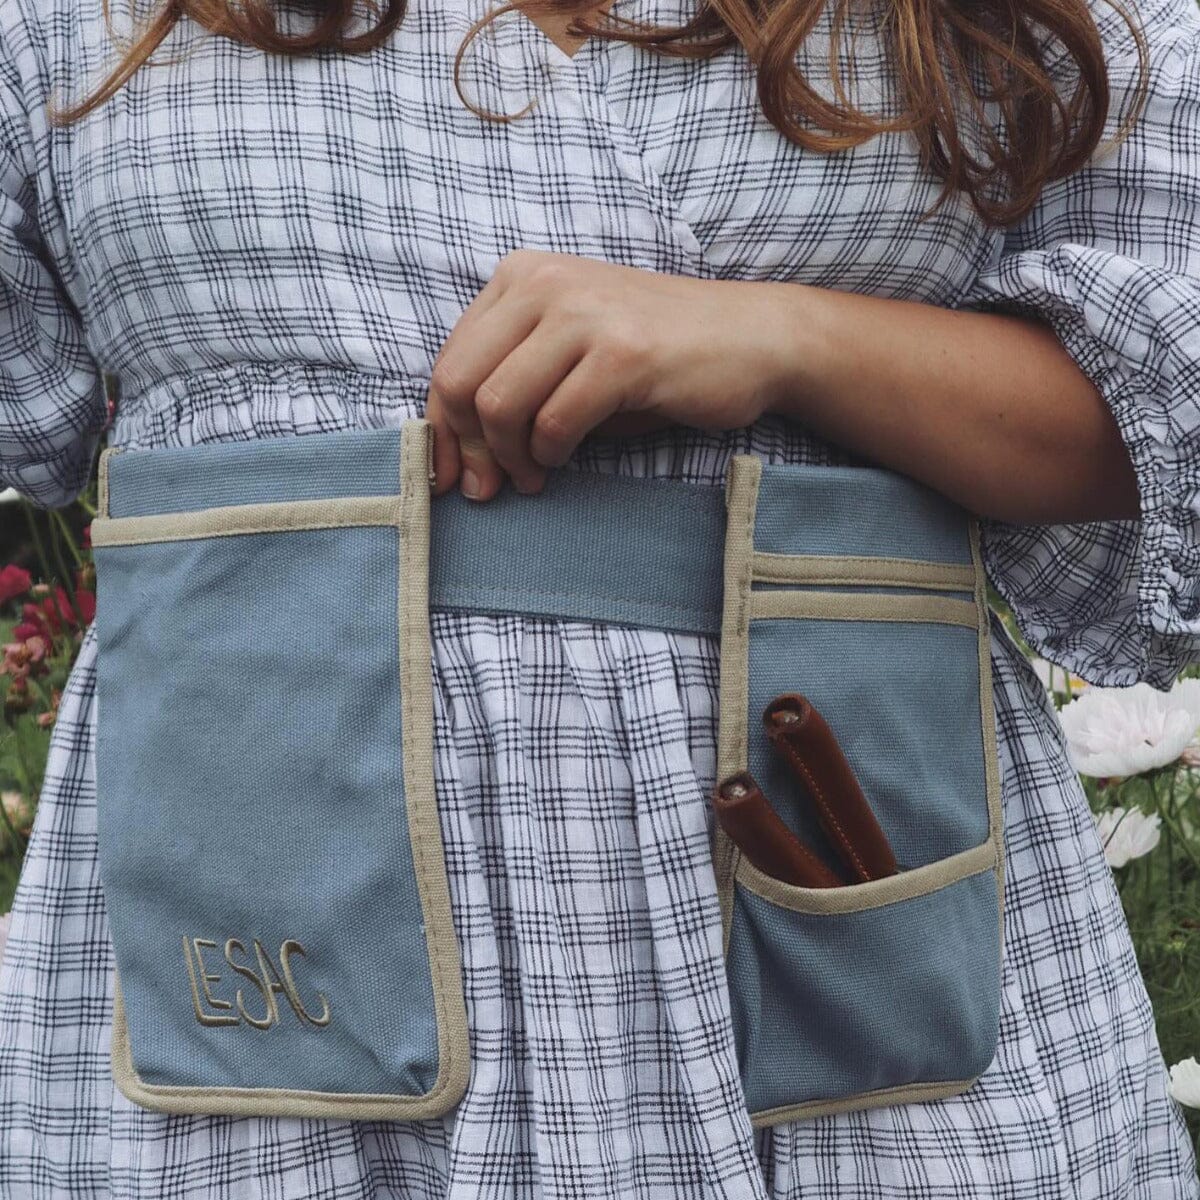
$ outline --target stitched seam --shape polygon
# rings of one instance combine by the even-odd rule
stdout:
[[[98,519],[93,522],[93,543],[99,546],[149,544],[248,534],[300,532],[307,530],[367,527],[395,528],[398,518],[396,497],[353,497],[322,501],[273,502],[259,506],[241,506],[237,509],[205,509],[172,514],[154,514],[136,517]],[[269,515],[259,514],[258,520],[239,522],[238,511],[244,514],[253,507],[270,511]]]
[[[853,847],[819,785],[806,765],[797,753],[784,742],[784,749],[789,761],[804,778],[811,791],[815,794],[820,807],[834,827],[843,849],[863,876],[870,876]]]
[[[755,551],[753,558],[754,579],[759,582],[795,582],[865,586],[875,585],[903,588],[925,588],[938,591],[970,591],[973,586],[973,568],[971,564],[897,557],[820,555]],[[894,576],[887,574],[885,568],[896,568]],[[840,574],[835,565],[842,565],[844,569]],[[829,563],[826,574],[822,567]]]
[[[996,846],[988,839],[975,846],[905,872],[875,880],[834,888],[821,889],[788,884],[762,871],[747,860],[739,862],[737,872],[738,883],[768,904],[791,911],[814,916],[837,916],[846,913],[870,911],[919,899],[995,870]]]
[[[426,939],[431,965],[434,969],[433,989],[439,1056],[439,1078],[434,1087],[426,1096],[427,1101],[439,1099],[450,1083],[447,1020],[444,991],[446,981],[440,938],[431,929]],[[412,456],[410,451],[403,459],[401,479],[401,501],[398,519],[401,542],[399,558],[402,565],[406,565],[412,538],[412,505],[415,500],[411,470],[408,461]],[[405,620],[402,635],[401,671],[403,695],[412,697],[412,632]],[[429,872],[423,837],[411,837],[423,884],[420,890],[423,911],[430,899],[427,895]],[[406,818],[411,812],[411,806],[416,796],[408,797],[406,787]],[[426,817],[424,797],[418,800],[421,818]],[[405,609],[407,596],[403,596],[401,608]],[[409,833],[412,834],[412,823],[409,819]]]
[[[835,562],[851,561],[885,565],[916,566],[953,571],[972,572],[972,564],[938,559],[929,559],[898,556],[872,555],[849,555],[833,554],[829,555],[801,552],[755,550],[756,559],[770,563],[794,561],[819,563],[824,561]]]
[[[978,1075],[968,1079],[899,1085],[867,1092],[860,1092],[833,1100],[812,1100],[778,1106],[751,1114],[752,1122],[756,1128],[776,1125],[784,1121],[829,1115],[847,1111],[853,1111],[889,1104],[893,1105],[922,1100],[931,1100],[962,1093],[979,1079]]]
[[[905,595],[877,595],[854,592],[785,591],[752,591],[753,620],[877,621],[922,624],[940,624],[977,630],[978,616],[974,602],[941,596]]]
[[[499,585],[473,589],[457,589],[452,585],[444,589],[452,595],[456,593],[465,599],[457,601],[453,599],[439,602],[439,607],[452,607],[471,603],[471,598],[483,599],[490,595],[511,595],[528,597],[531,601],[539,599],[574,599],[592,601],[627,603],[625,597],[609,593],[598,593],[587,591],[549,591],[531,592],[526,589]],[[716,609],[692,605],[684,605],[654,600],[628,602],[633,607],[701,615],[712,613]]]
[[[275,524],[267,523],[236,528],[215,529],[139,537],[133,534],[128,541],[114,539],[105,541],[104,545],[130,545],[236,536],[246,534],[301,532],[309,530],[322,530],[340,528],[367,527],[390,528],[393,522],[384,516],[361,521],[333,519],[329,520],[309,520],[292,525]]]

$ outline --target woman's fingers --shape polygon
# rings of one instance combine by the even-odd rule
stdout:
[[[472,306],[461,319],[443,347],[431,376],[429,408],[456,438],[464,494],[487,500],[499,490],[506,474],[520,492],[537,492],[544,485],[546,464],[538,462],[531,451],[531,434],[538,411],[576,366],[586,349],[580,338],[570,333],[571,323],[539,319],[548,301],[540,289],[533,290],[510,286],[487,302]],[[449,486],[438,471],[439,488]],[[454,469],[447,459],[446,471]]]
[[[427,399],[425,417],[433,427],[434,437],[435,494],[441,494],[458,482],[464,494],[474,499],[488,499],[498,491],[503,481],[503,473],[489,453],[477,420],[473,424],[460,413],[452,415],[441,392],[431,382]]]
[[[546,323],[542,323],[516,348],[484,382],[476,394],[475,405],[488,447],[499,466],[510,476],[517,490],[528,493],[540,490],[545,481],[545,465],[537,460],[531,451],[531,433],[543,407],[574,369],[583,352]]]
[[[459,478],[463,493],[476,499],[490,499],[501,487],[505,472],[491,451],[476,402],[481,386],[536,325],[537,317],[527,306],[486,297],[482,291],[448,337],[432,370],[426,418],[450,431],[455,439],[461,467]],[[450,486],[438,470],[438,491]]]
[[[461,469],[461,458],[457,436],[445,420],[435,396],[431,394],[427,402],[425,417],[433,427],[434,479],[434,494],[439,495],[447,491],[459,480]]]
[[[460,473],[464,494],[477,499],[490,499],[501,487],[506,474],[520,492],[537,492],[543,487],[547,468],[564,465],[584,438],[593,431],[629,434],[662,427],[670,422],[651,412],[620,412],[625,378],[609,355],[585,354],[542,325],[515,348],[472,394],[461,384],[448,395],[432,384],[426,416],[443,434],[435,439],[436,493],[446,490]]]
[[[565,465],[585,436],[619,411],[626,385],[624,374],[614,366],[610,356],[592,353],[585,355],[562,380],[539,408],[533,420],[530,441],[530,453],[537,463],[547,468]]]

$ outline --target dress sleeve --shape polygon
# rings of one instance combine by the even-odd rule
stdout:
[[[1083,170],[1046,186],[1033,213],[1006,233],[998,253],[955,307],[1024,313],[1044,319],[1108,403],[1135,468],[1140,497],[1140,519],[1056,525],[1024,525],[982,520],[982,551],[990,579],[1011,607],[1024,636],[1041,655],[1093,683],[1117,686],[1143,680],[1167,689],[1184,666],[1200,660],[1200,21],[1195,0],[1147,0],[1138,8],[1150,56],[1147,104],[1128,138],[1115,151],[1099,152]],[[1108,58],[1111,100],[1106,139],[1130,110],[1137,73],[1136,46],[1118,15],[1098,3],[1095,15]]]
[[[85,485],[106,414],[101,370],[86,345],[79,313],[67,292],[50,246],[51,232],[61,252],[63,242],[48,164],[50,138],[37,55],[29,32],[13,12],[19,5],[2,4],[0,10],[0,486],[15,488],[39,505],[52,508],[68,503]]]

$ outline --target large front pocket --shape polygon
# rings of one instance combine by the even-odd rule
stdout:
[[[852,1108],[936,1098],[965,1090],[993,1060],[998,1035],[1002,893],[1002,821],[990,669],[989,624],[976,524],[967,514],[903,477],[872,469],[772,467],[739,455],[730,466],[721,670],[719,780],[748,770],[790,831],[831,864],[838,857],[762,727],[763,710],[779,695],[799,692],[823,715],[851,766],[901,869],[884,878],[829,887],[794,886],[758,869],[718,826],[715,852],[737,1052],[748,1107],[756,1126]]]
[[[101,516],[92,524],[98,574],[97,778],[100,869],[116,957],[113,1067],[120,1090],[144,1107],[174,1112],[402,1119],[440,1115],[461,1099],[469,1069],[465,1005],[433,781],[431,662],[427,604],[429,509],[428,426],[412,421],[400,430],[337,434],[175,450],[105,453]]]

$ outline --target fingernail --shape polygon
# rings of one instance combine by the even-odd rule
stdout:
[[[468,468],[464,468],[461,481],[461,489],[464,495],[472,499],[477,499],[480,492],[480,481],[478,475],[472,470]]]

